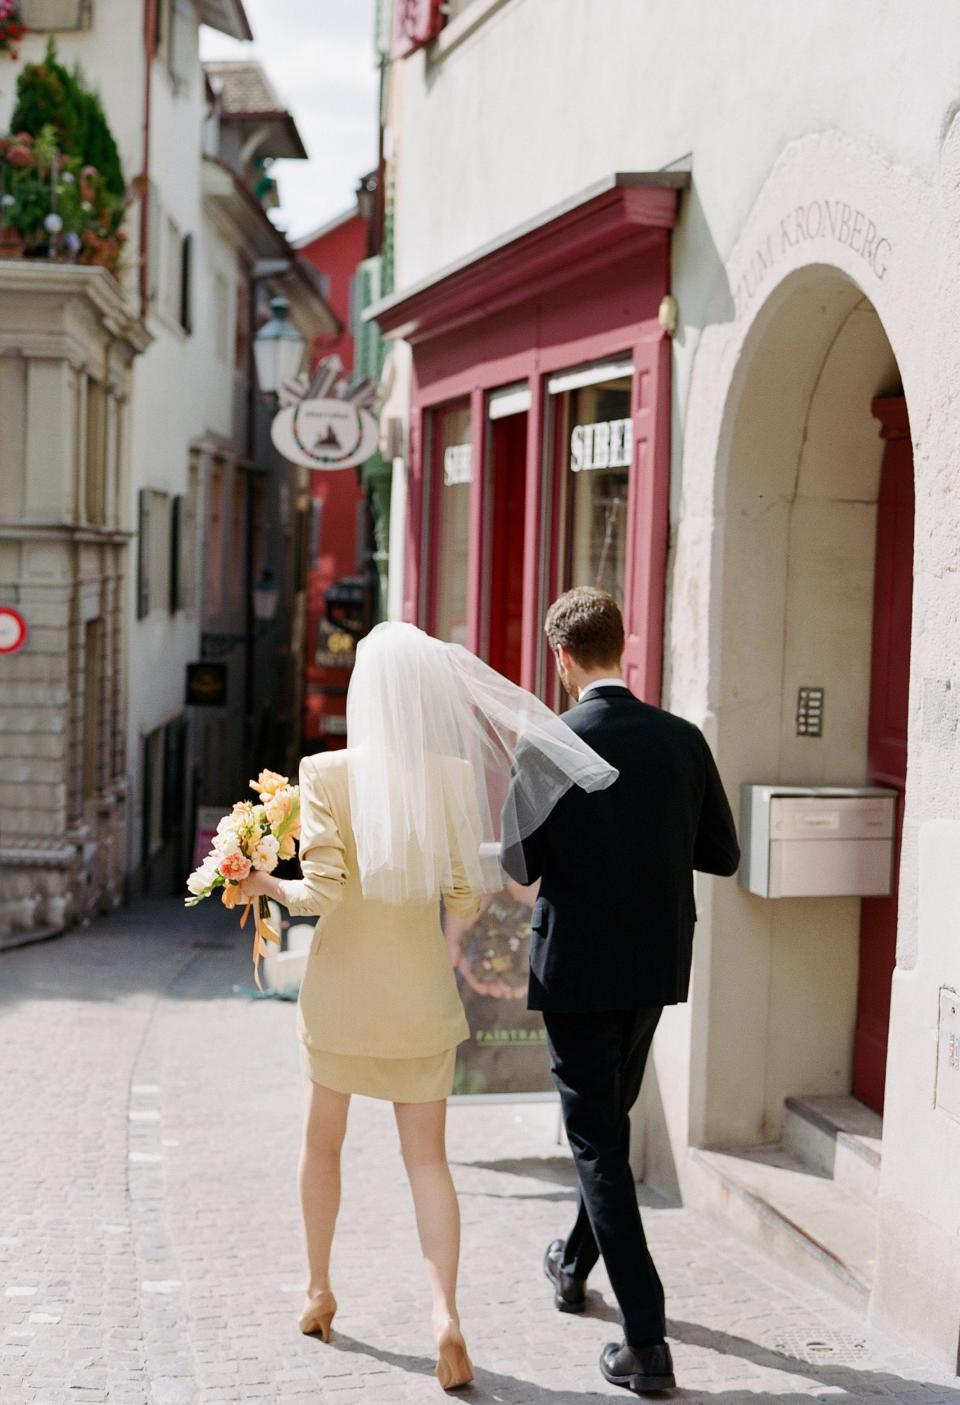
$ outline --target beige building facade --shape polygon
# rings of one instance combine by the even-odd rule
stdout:
[[[599,15],[576,0],[468,0],[429,43],[400,60],[386,143],[396,178],[396,300],[386,316],[406,343],[395,359],[415,403],[406,530],[394,523],[391,594],[397,613],[410,613],[402,580],[424,575],[423,519],[417,516],[418,435],[431,435],[419,357],[435,308],[451,308],[455,279],[467,284],[472,261],[485,271],[582,209],[621,172],[686,178],[670,237],[669,298],[659,321],[669,345],[669,480],[659,703],[701,725],[712,744],[735,809],[744,786],[811,789],[811,825],[845,825],[820,789],[880,787],[894,796],[899,833],[884,831],[895,869],[893,896],[854,886],[842,896],[813,896],[837,850],[808,850],[808,896],[763,897],[738,881],[698,880],[699,919],[691,1003],[668,1011],[658,1034],[635,1136],[636,1167],[654,1184],[714,1209],[790,1263],[860,1304],[878,1326],[921,1344],[956,1368],[960,1349],[960,951],[956,931],[960,837],[960,519],[956,417],[960,156],[957,77],[946,57],[960,40],[960,21],[951,6],[871,5],[781,4],[775,25],[763,3],[607,3]],[[486,566],[466,543],[467,592],[483,594]],[[641,492],[649,466],[638,449],[623,477],[627,493]],[[458,340],[457,395],[470,379],[466,331]],[[477,374],[473,411],[499,396]],[[549,300],[554,307],[590,270],[583,264]],[[527,502],[538,470],[527,454]]]
[[[133,360],[148,344],[148,334],[131,313],[115,280],[102,269],[38,265],[20,261],[0,263],[0,598],[28,620],[28,646],[2,660],[2,824],[0,828],[0,944],[56,931],[117,905],[123,893],[127,788],[125,740],[127,619],[125,595],[130,537],[130,394]]]

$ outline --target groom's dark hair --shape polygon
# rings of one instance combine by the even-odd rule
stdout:
[[[616,601],[608,592],[592,587],[575,587],[561,595],[549,608],[545,622],[545,632],[551,649],[566,648],[580,667],[593,668],[609,665],[618,671],[624,646],[624,629],[622,616]]]

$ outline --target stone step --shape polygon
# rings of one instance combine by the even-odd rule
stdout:
[[[784,1150],[830,1177],[838,1184],[862,1196],[875,1197],[879,1186],[881,1160],[882,1118],[852,1096],[791,1097],[786,1100],[783,1139]]]
[[[834,1183],[832,1179],[777,1145],[730,1151],[697,1150],[691,1153],[692,1189],[695,1200],[704,1210],[716,1215],[787,1268],[822,1288],[831,1289],[864,1310],[869,1300],[876,1257],[876,1214],[873,1202]]]

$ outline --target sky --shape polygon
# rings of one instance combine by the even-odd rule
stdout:
[[[204,59],[255,59],[261,63],[282,104],[292,112],[310,159],[306,161],[278,161],[273,166],[282,206],[272,217],[295,240],[351,207],[358,178],[376,166],[378,131],[378,79],[374,59],[373,32],[375,0],[243,0],[254,36],[253,44],[235,41],[205,27],[201,33],[201,54]]]

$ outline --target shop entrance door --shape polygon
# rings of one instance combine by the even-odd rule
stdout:
[[[886,443],[878,504],[869,734],[869,783],[893,787],[898,791],[898,831],[894,861],[894,888],[890,897],[862,899],[858,996],[854,1064],[854,1095],[870,1107],[882,1113],[892,981],[896,955],[900,844],[907,765],[907,733],[913,570],[914,484],[911,442],[905,400],[898,396],[875,400],[873,408]]]
[[[521,679],[521,655],[523,616],[523,578],[526,487],[526,459],[528,412],[521,412],[490,420],[490,545],[486,600],[487,638],[487,658],[492,667],[519,685]]]

